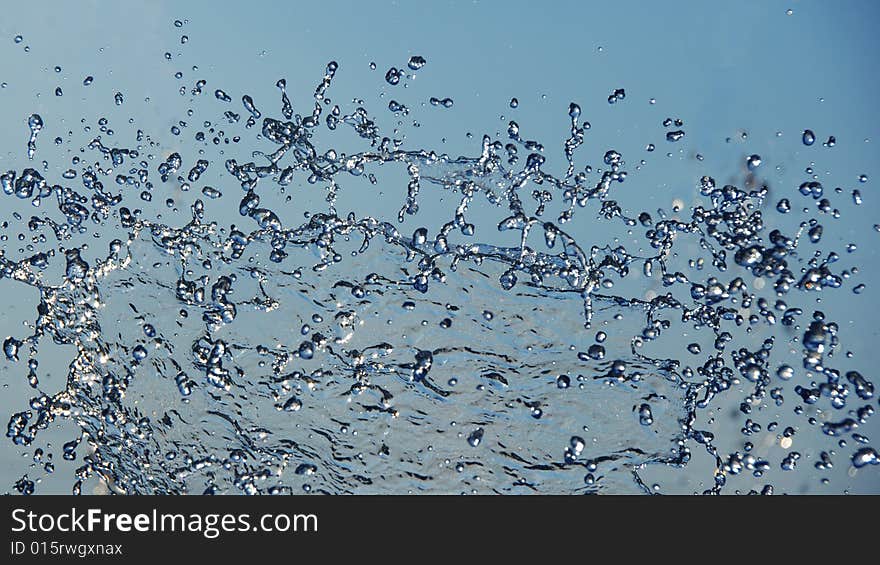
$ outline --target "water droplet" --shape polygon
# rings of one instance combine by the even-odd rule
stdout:
[[[794,374],[793,368],[787,365],[782,365],[777,368],[776,373],[779,378],[784,380],[788,380],[792,378]]]
[[[609,104],[614,104],[625,99],[626,95],[624,89],[616,89],[609,95],[607,100]]]
[[[484,432],[483,428],[478,428],[468,435],[467,442],[472,447],[477,447],[481,442],[484,436]]]
[[[802,141],[805,146],[811,146],[815,143],[816,137],[812,130],[807,129],[803,131],[802,137]]]
[[[776,209],[781,213],[787,213],[791,211],[791,205],[788,199],[782,198],[777,204]]]
[[[858,450],[852,457],[852,463],[855,468],[861,468],[870,465],[876,465],[880,464],[880,458],[874,448],[866,447]]]
[[[405,75],[404,71],[400,70],[395,67],[392,67],[386,72],[385,79],[388,84],[393,86],[399,84],[401,78]]]
[[[139,344],[132,351],[132,355],[136,361],[141,361],[147,357],[147,350],[143,346]]]
[[[754,170],[758,168],[761,164],[761,156],[754,154],[749,157],[747,161],[747,165],[749,170]]]
[[[44,122],[39,114],[32,114],[28,119],[28,126],[30,130],[30,135],[27,146],[27,154],[29,159],[33,159],[36,151],[36,138],[41,131],[44,125]]]
[[[651,426],[654,422],[654,420],[651,408],[648,404],[642,404],[639,408],[639,421],[641,425],[646,426]]]

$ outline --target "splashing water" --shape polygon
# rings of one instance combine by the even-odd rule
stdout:
[[[62,446],[62,458],[82,461],[72,478],[74,493],[91,479],[118,493],[457,492],[547,493],[654,492],[645,476],[656,467],[687,475],[707,493],[724,492],[730,478],[745,472],[759,478],[773,466],[796,473],[802,453],[791,450],[771,461],[760,456],[750,438],[775,433],[783,407],[809,423],[800,433],[827,437],[834,445],[816,456],[815,470],[838,463],[860,468],[878,465],[878,454],[856,430],[874,413],[874,384],[858,371],[834,368],[842,329],[829,313],[804,308],[810,293],[846,287],[854,269],[838,269],[839,254],[802,251],[826,240],[817,218],[806,218],[793,234],[775,227],[769,188],[754,180],[763,158],[748,156],[749,177],[742,188],[702,177],[691,210],[629,212],[614,198],[628,177],[624,155],[610,148],[597,154],[603,167],[578,166],[575,156],[591,127],[577,103],[568,106],[563,172],[551,173],[543,143],[527,139],[516,121],[509,121],[505,140],[483,135],[480,154],[455,157],[386,136],[362,102],[347,110],[327,97],[340,65],[330,61],[303,115],[295,113],[284,79],[278,80],[280,116],[242,92],[243,130],[230,141],[219,124],[241,128],[232,88],[213,90],[222,122],[207,122],[189,147],[176,123],[169,146],[139,130],[130,147],[106,146],[108,135],[83,140],[83,151],[57,179],[30,166],[0,175],[5,197],[58,204],[27,221],[35,245],[20,254],[4,243],[0,262],[2,285],[23,284],[39,293],[37,315],[23,335],[7,336],[2,348],[11,367],[25,366],[34,395],[9,419],[7,436],[14,445],[37,446],[47,428],[73,422],[79,432]],[[710,431],[706,415],[732,400],[744,441]],[[66,354],[67,377],[61,386],[42,384],[40,363],[56,345]],[[415,55],[384,73],[385,86],[398,91],[427,60]],[[374,191],[381,205],[375,214],[345,207],[346,191]],[[353,130],[361,145],[354,153],[327,147],[336,128]],[[29,117],[28,162],[34,158],[43,117]],[[683,142],[682,119],[663,121],[667,142]],[[776,360],[778,348],[797,348],[802,369]],[[825,202],[821,183],[801,184],[801,197]],[[578,222],[594,225],[590,241],[572,235]],[[26,475],[13,486],[21,493],[35,492],[33,477]],[[626,108],[624,88],[613,88],[607,102]],[[453,110],[452,98],[430,97],[430,105]],[[787,427],[777,441],[787,450],[796,431]],[[678,356],[648,354],[655,341]],[[392,100],[387,109],[405,116],[411,109]],[[201,79],[190,95],[210,95]],[[786,213],[796,209],[784,198],[775,208]],[[807,129],[802,144],[812,145],[816,136]],[[123,105],[124,93],[113,91],[114,104]],[[402,226],[413,220],[422,224],[411,232]],[[184,221],[166,220],[182,209]]]

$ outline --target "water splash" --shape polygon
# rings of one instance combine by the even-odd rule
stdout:
[[[653,466],[691,474],[695,449],[711,468],[692,482],[708,493],[723,492],[729,479],[747,471],[759,479],[772,465],[755,454],[751,439],[735,449],[707,428],[705,415],[734,396],[745,439],[777,429],[759,407],[786,405],[785,395],[799,399],[793,413],[815,422],[810,406],[827,406],[825,423],[805,431],[836,438],[851,435],[860,447],[823,450],[816,470],[847,457],[855,469],[877,465],[877,453],[855,430],[872,415],[873,383],[856,370],[842,374],[832,365],[841,327],[822,312],[797,307],[799,295],[845,287],[852,271],[835,271],[837,253],[801,253],[803,234],[811,246],[823,243],[823,227],[812,217],[787,236],[764,212],[770,188],[750,180],[743,188],[702,177],[691,210],[628,213],[613,197],[628,175],[623,155],[610,147],[597,154],[604,167],[578,166],[576,155],[591,127],[578,103],[570,103],[562,173],[551,172],[543,143],[526,138],[518,123],[510,120],[504,140],[484,135],[477,156],[452,156],[386,136],[362,102],[347,110],[327,98],[339,65],[330,61],[304,114],[296,114],[282,78],[280,116],[268,116],[244,93],[245,131],[260,125],[251,138],[234,137],[233,157],[205,153],[206,144],[164,146],[139,131],[131,147],[107,147],[101,137],[84,140],[91,159],[75,157],[55,185],[32,167],[0,176],[4,195],[57,203],[57,213],[31,217],[27,229],[43,236],[30,254],[2,248],[0,277],[39,292],[38,315],[25,335],[6,337],[2,348],[12,367],[24,362],[34,397],[8,420],[7,436],[15,445],[34,446],[42,431],[64,421],[74,422],[80,433],[62,447],[64,459],[82,461],[73,478],[73,493],[91,479],[118,493],[453,492],[656,492],[643,477]],[[401,193],[382,196],[383,215],[344,207],[345,191],[374,187],[389,168],[403,176]],[[214,168],[222,172],[222,191],[205,183],[198,192],[224,208],[211,209],[201,198],[190,199],[187,221],[175,224],[150,208],[155,194],[171,210]],[[70,354],[66,381],[60,389],[41,385],[39,360],[48,341]],[[617,229],[644,240],[628,249],[613,237],[580,242],[567,227],[584,216],[610,233]],[[352,130],[364,146],[354,153],[328,148],[328,133],[342,127]],[[779,342],[800,343],[803,371],[773,360]],[[28,159],[33,159],[43,120],[37,113],[29,117]],[[214,90],[231,130],[241,118],[228,108],[232,95]],[[667,358],[647,354],[651,344],[666,340],[681,356]],[[384,76],[386,86],[402,88],[408,71],[392,66]],[[682,119],[664,121],[668,142],[683,140]],[[194,140],[230,140],[208,121]],[[789,451],[775,464],[796,473],[802,452]],[[806,181],[799,192],[817,201],[825,196],[820,182]],[[35,492],[35,482],[25,476],[12,486],[21,493]],[[221,222],[236,187],[235,222]],[[451,212],[431,200],[439,193],[456,201]],[[406,68],[421,72],[427,59],[412,55]],[[410,234],[401,228],[410,217],[424,223]],[[787,428],[778,441],[790,448],[795,429]],[[388,110],[405,116],[410,109],[392,100]],[[452,108],[452,98],[430,98],[431,105]],[[325,200],[303,209],[309,190]],[[608,103],[624,101],[626,91],[614,88]],[[753,174],[763,159],[751,154],[746,165]],[[306,213],[304,222],[291,221],[291,207]],[[781,199],[776,210],[791,212],[789,199]],[[200,96],[207,81],[200,80],[190,94]]]

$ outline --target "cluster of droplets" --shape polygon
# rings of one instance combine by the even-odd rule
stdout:
[[[572,369],[550,378],[557,399],[568,390],[630,390],[631,414],[619,414],[666,439],[660,447],[611,446],[599,453],[584,436],[603,431],[583,428],[555,453],[526,462],[514,486],[527,486],[526,473],[586,472],[580,484],[547,488],[596,491],[602,483],[601,469],[624,472],[641,491],[652,492],[639,473],[654,463],[686,468],[695,444],[712,456],[716,471],[706,492],[721,492],[728,479],[746,470],[761,478],[772,465],[754,454],[749,440],[740,451],[723,453],[709,430],[701,428],[699,415],[746,384],[739,406],[746,438],[765,432],[753,411],[768,398],[780,408],[789,389],[802,401],[794,411],[826,401],[832,410],[845,410],[852,394],[863,403],[852,416],[821,424],[822,434],[838,438],[850,434],[860,446],[849,456],[855,469],[879,463],[877,453],[856,430],[872,415],[873,383],[856,370],[842,374],[828,364],[838,343],[838,325],[817,311],[802,330],[803,375],[788,364],[773,365],[774,336],[751,348],[738,342],[734,328],[800,327],[803,310],[785,301],[792,292],[840,288],[853,271],[833,272],[837,253],[816,254],[804,264],[798,253],[802,231],[813,245],[822,242],[823,227],[814,220],[804,221],[796,234],[766,228],[763,206],[769,187],[740,188],[703,177],[689,218],[642,212],[631,218],[612,196],[614,186],[627,180],[624,156],[612,148],[602,154],[603,169],[577,168],[575,156],[591,127],[578,103],[569,104],[564,173],[547,172],[544,144],[525,137],[517,121],[509,121],[504,140],[483,136],[479,156],[453,157],[424,149],[403,149],[403,140],[388,137],[362,104],[347,113],[327,95],[339,65],[330,61],[307,112],[297,113],[280,78],[281,116],[266,117],[249,94],[242,95],[246,130],[259,125],[259,139],[272,145],[243,162],[229,157],[222,163],[226,181],[241,187],[237,211],[248,225],[223,227],[207,220],[204,200],[193,201],[190,222],[176,228],[150,217],[104,184],[138,188],[145,203],[162,184],[174,183],[184,192],[201,182],[214,161],[201,154],[190,161],[174,150],[152,168],[143,155],[159,146],[139,131],[136,148],[106,147],[99,137],[85,145],[106,161],[106,167],[76,159],[55,186],[33,167],[0,175],[3,192],[35,203],[54,195],[64,221],[33,217],[30,230],[52,229],[58,246],[18,260],[0,254],[0,276],[38,288],[40,302],[32,336],[5,338],[2,351],[12,364],[27,358],[27,381],[39,394],[9,419],[7,435],[17,445],[31,445],[56,418],[74,418],[83,436],[64,445],[64,458],[72,460],[83,437],[94,450],[76,471],[75,493],[88,478],[98,477],[117,492],[188,492],[200,476],[208,493],[233,488],[246,493],[283,492],[291,488],[280,478],[289,465],[305,490],[343,492],[374,484],[378,477],[342,475],[344,439],[332,444],[334,465],[297,441],[265,444],[276,430],[260,425],[261,414],[237,408],[237,417],[216,408],[247,382],[281,414],[304,414],[311,392],[336,384],[348,399],[375,398],[363,411],[404,418],[383,375],[402,378],[409,395],[430,395],[424,409],[441,411],[463,375],[436,380],[457,366],[481,366],[479,392],[514,389],[524,365],[473,344],[407,348],[356,336],[373,302],[400,295],[406,312],[416,311],[419,296],[430,300],[476,271],[494,279],[501,295],[537,296],[539,317],[554,301],[575,297],[579,307],[578,333],[588,333],[602,323],[638,320],[628,351],[613,349],[604,330],[582,351],[558,353]],[[114,282],[146,257],[157,274],[152,284],[174,295],[177,327],[191,327],[184,359],[172,353],[178,346],[131,304],[141,331],[127,343],[116,342],[100,325]],[[243,319],[288,308],[284,279],[307,287],[309,276],[334,278],[344,264],[377,255],[405,265],[397,273],[370,272],[356,280],[337,280],[329,290],[312,285],[307,296],[316,304],[335,304],[332,317],[314,313],[293,338],[274,337],[275,345],[237,343],[224,336]],[[137,387],[147,366],[170,376],[179,399],[228,425],[241,445],[175,446],[158,438],[174,426],[168,412],[157,422],[125,402],[127,391]],[[337,210],[338,196],[350,178],[375,179],[373,170],[396,165],[408,175],[397,217],[377,218]],[[623,245],[580,244],[568,228],[579,209],[588,209],[600,220],[642,231],[652,254],[630,253]],[[711,349],[691,341],[684,350],[704,360],[695,367],[676,359],[652,359],[637,350],[671,332],[671,313],[693,329],[711,331]],[[57,343],[77,346],[66,388],[51,395],[39,389],[38,345],[47,334]],[[286,213],[265,203],[299,182],[326,190],[327,209],[310,211],[304,224],[285,226]],[[425,187],[450,191],[458,201],[451,217],[404,234],[396,224],[424,213],[420,205]],[[485,451],[497,422],[473,417],[468,427],[450,423],[471,451],[450,466],[459,474]],[[481,204],[505,211],[496,229],[519,243],[507,247],[475,241],[477,226],[468,213]],[[89,264],[71,240],[93,225],[120,230],[105,256]],[[604,294],[613,278],[652,277],[657,270],[665,292],[648,299]],[[349,126],[369,147],[357,154],[319,148],[319,131]],[[716,274],[703,276],[704,257],[690,259],[696,276],[672,267],[681,241],[697,241]],[[516,396],[535,422],[553,411],[552,397]],[[461,324],[460,306],[445,301],[437,333]],[[27,159],[33,160],[43,121],[36,113],[28,119]],[[65,261],[63,280],[55,285],[41,274],[57,256]],[[255,354],[268,377],[251,377],[236,358]],[[681,118],[663,121],[669,143],[684,138]],[[774,303],[744,281],[745,274],[772,284]],[[398,86],[408,78],[408,70],[391,66],[384,75],[387,85]],[[488,331],[500,322],[485,308],[470,322]],[[825,196],[819,181],[806,181],[798,192],[821,201]],[[790,450],[778,466],[793,471],[804,455]],[[821,453],[815,469],[831,469],[834,450]],[[200,194],[212,200],[224,197],[219,189],[203,184]],[[427,65],[423,56],[412,56],[406,66],[413,73]],[[34,492],[35,483],[24,476],[14,487],[22,493]],[[375,437],[380,459],[396,448]],[[523,332],[552,331],[537,318]],[[616,88],[607,99],[612,105],[625,99],[625,90]],[[227,135],[205,121],[218,146]],[[761,156],[751,155],[746,162],[752,173],[761,166]],[[452,108],[452,98],[430,98],[431,105]],[[391,100],[388,110],[407,115],[407,106]],[[224,105],[234,98],[218,88],[213,96]],[[547,217],[552,202],[563,203],[556,218]],[[231,126],[241,117],[229,109],[223,115]],[[580,411],[601,410],[582,397]],[[788,213],[792,204],[783,198],[775,209]],[[174,267],[165,271],[160,257],[173,257]],[[812,146],[816,136],[807,129],[802,143]],[[190,94],[199,96],[207,83],[201,79]],[[66,185],[78,177],[85,193]],[[264,248],[269,264],[254,262]],[[303,249],[317,259],[305,265]],[[601,312],[617,308],[610,321]]]

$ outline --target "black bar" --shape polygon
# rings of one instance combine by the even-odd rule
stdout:
[[[343,557],[392,556],[413,545],[426,556],[473,556],[485,551],[498,559],[507,554],[521,562],[526,552],[573,557],[602,550],[615,552],[626,562],[642,551],[660,558],[667,551],[704,544],[709,552],[729,552],[735,546],[767,543],[767,550],[803,551],[816,543],[816,531],[843,534],[849,540],[872,539],[874,497],[567,497],[339,496],[241,497],[3,496],[4,563],[35,562],[139,562],[145,559],[220,559],[227,564],[231,558],[289,563],[285,556],[317,556],[334,563]],[[90,508],[99,510],[93,531],[13,531],[28,526],[28,512],[44,516],[42,526],[69,527],[69,517],[53,522],[63,515],[79,516],[81,527],[87,528]],[[184,515],[185,521],[165,518],[166,532],[158,531],[161,515]],[[141,514],[139,526],[151,531],[134,531],[134,516]],[[263,519],[268,527],[287,531],[259,531]],[[167,531],[185,523],[186,531]],[[826,529],[837,522],[846,528]],[[236,531],[222,531],[227,525]]]

